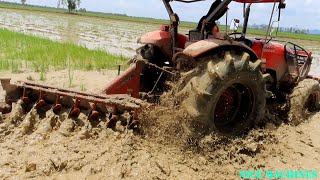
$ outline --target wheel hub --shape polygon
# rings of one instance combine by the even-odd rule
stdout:
[[[225,116],[232,112],[234,109],[234,108],[239,100],[240,96],[239,97],[239,92],[232,86],[233,87],[228,87],[222,94],[219,99],[217,104],[219,105],[216,108],[215,118],[220,118]]]
[[[237,83],[235,83],[224,90],[220,96],[215,107],[213,117],[216,126],[222,128],[226,128],[235,124],[236,123],[240,123],[246,121],[249,116],[252,112],[254,101],[253,93],[252,92],[250,88],[243,84]]]

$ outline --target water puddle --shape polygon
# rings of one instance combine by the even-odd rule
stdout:
[[[135,49],[140,46],[136,42],[137,38],[148,31],[152,31],[158,28],[158,25],[149,24],[144,24],[132,22],[118,21],[100,18],[93,18],[81,16],[49,13],[35,12],[1,9],[0,14],[0,27],[10,29],[16,31],[34,35],[51,39],[52,40],[63,42],[71,42],[80,45],[82,45],[90,49],[99,49],[107,51],[111,53],[130,57],[134,55]]]

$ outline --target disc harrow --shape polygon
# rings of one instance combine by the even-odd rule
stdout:
[[[0,111],[4,114],[9,113],[12,109],[11,104],[21,99],[25,112],[29,112],[32,108],[41,109],[52,110],[55,114],[59,114],[64,109],[69,109],[68,118],[77,118],[81,111],[85,113],[90,121],[99,121],[99,117],[108,117],[109,120],[107,126],[110,128],[114,127],[117,122],[121,120],[120,116],[126,112],[130,113],[130,121],[126,123],[122,122],[120,123],[131,128],[137,127],[139,124],[136,113],[149,104],[139,99],[134,98],[124,94],[112,95],[96,94],[92,94],[55,87],[46,85],[42,85],[34,82],[26,81],[18,81],[11,83],[9,78],[0,79],[3,88],[6,92],[5,105],[6,108],[0,108]]]

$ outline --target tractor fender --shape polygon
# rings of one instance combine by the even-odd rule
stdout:
[[[249,47],[242,43],[235,41],[224,40],[214,39],[205,39],[207,40],[202,40],[191,44],[184,49],[183,53],[188,55],[196,59],[198,59],[205,56],[213,51],[219,50],[223,49],[224,51],[233,49],[245,52],[247,52],[250,56],[251,61],[254,61],[258,59],[258,57],[254,51]]]

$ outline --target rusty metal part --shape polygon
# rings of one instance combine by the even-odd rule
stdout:
[[[108,128],[113,128],[116,124],[119,119],[120,118],[116,115],[112,115],[107,125]]]
[[[91,109],[92,109],[89,116],[89,119],[98,119],[98,118],[100,114],[97,110],[97,106],[94,102],[92,105],[91,103]]]
[[[165,68],[163,68],[151,63],[149,63],[147,59],[138,58],[134,58],[133,61],[133,62],[137,62],[138,61],[142,62],[146,65],[148,66],[159,70],[170,75],[176,75],[176,73],[170,71]]]
[[[45,104],[45,100],[44,99],[46,95],[46,92],[42,90],[40,90],[39,100],[38,101],[36,105],[37,108],[40,108],[44,106]]]
[[[2,112],[4,114],[9,113],[11,111],[12,107],[9,105],[5,103],[0,103],[0,112]]]
[[[56,114],[60,112],[62,110],[62,106],[61,101],[62,97],[61,96],[57,96],[56,99],[56,100],[55,104],[53,108],[53,112]]]
[[[140,125],[140,121],[136,120],[133,120],[131,124],[129,125],[129,129],[133,129]]]
[[[18,81],[13,84],[13,85],[24,89],[24,90],[29,89],[35,90],[40,92],[40,99],[38,103],[42,103],[42,101],[46,95],[46,93],[51,93],[57,95],[57,97],[60,97],[67,96],[78,100],[75,102],[79,102],[80,100],[84,100],[98,104],[103,104],[107,106],[114,107],[118,107],[116,108],[132,111],[130,110],[135,110],[141,108],[141,106],[145,104],[145,102],[127,95],[102,95],[92,94],[76,91],[74,91],[66,89],[58,88],[51,86],[38,84],[33,82],[25,81]]]
[[[79,107],[80,101],[81,100],[77,99],[76,98],[75,103],[73,107],[69,113],[69,116],[72,117],[78,117],[80,113],[80,108]]]
[[[139,97],[140,79],[140,73],[141,73],[144,66],[143,62],[138,61],[133,63],[132,63],[128,69],[123,73],[116,78],[105,88],[103,93],[108,94],[128,94],[133,97],[137,98]]]
[[[44,107],[48,105],[52,106],[52,111],[57,115],[64,107],[70,109],[68,116],[74,118],[78,117],[82,111],[86,112],[87,116],[89,120],[97,120],[102,115],[111,113],[111,116],[108,126],[113,126],[117,121],[119,119],[118,116],[125,112],[132,112],[134,121],[137,121],[135,115],[140,109],[148,106],[148,103],[125,94],[105,95],[96,94],[92,94],[81,92],[45,85],[40,84],[28,81],[19,81],[12,83],[7,84],[10,82],[6,77],[2,83],[2,79],[0,79],[1,83],[6,85],[3,87],[5,91],[14,94],[19,94],[21,91],[20,99],[18,96],[15,100],[11,98],[11,102],[17,101],[22,98],[23,103],[26,104],[35,103],[35,107],[39,109]],[[7,103],[0,107],[0,111],[3,113],[8,113],[11,111],[11,107]],[[112,108],[114,110],[110,113],[109,111],[108,108]]]
[[[152,94],[157,86],[159,82],[159,81],[161,78],[163,74],[163,72],[161,72],[158,78],[153,87],[151,91],[148,92],[148,94]]]

